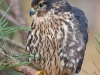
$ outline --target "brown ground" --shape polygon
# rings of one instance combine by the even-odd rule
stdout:
[[[93,73],[95,70],[98,74],[99,75],[100,73],[98,73],[98,71],[94,65],[93,62],[94,61],[100,70],[100,56],[98,52],[97,52],[95,48],[97,46],[95,44],[96,42],[94,38],[95,34],[94,30],[98,30],[94,28],[97,28],[94,26],[97,26],[96,23],[93,22],[96,20],[92,19],[90,18],[94,18],[98,15],[91,16],[93,15],[93,10],[91,10],[90,11],[89,6],[87,5],[81,4],[82,1],[83,4],[84,3],[83,1],[85,1],[85,4],[86,3],[89,4],[86,2],[89,2],[89,0],[84,0],[80,1],[81,2],[80,3],[78,2],[80,4],[77,5],[77,3],[76,2],[78,1],[80,0],[76,0],[76,1],[75,3],[71,3],[73,4],[80,7],[83,11],[84,10],[85,13],[89,21],[89,41],[87,45],[87,49],[85,55],[84,63],[83,64],[82,69],[85,70],[92,75],[93,75]],[[24,9],[23,10],[26,18],[30,26],[32,20],[31,19],[29,15],[29,11],[31,6],[30,7],[31,1],[32,0],[21,0],[21,2],[20,0],[21,4]],[[93,3],[93,0],[91,0],[91,6],[96,5],[94,6],[98,5],[95,3],[97,2]],[[83,71],[81,71],[80,75],[81,73],[81,75],[85,75]],[[98,21],[97,19],[96,21],[100,24],[100,20]],[[71,2],[73,0],[69,1]],[[87,6],[88,6],[87,8],[86,6]],[[85,6],[86,8],[85,10]]]

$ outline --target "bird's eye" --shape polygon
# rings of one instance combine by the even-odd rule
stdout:
[[[43,7],[45,5],[42,3],[40,3],[40,7]]]

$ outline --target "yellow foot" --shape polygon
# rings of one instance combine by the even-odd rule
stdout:
[[[38,75],[46,75],[46,72],[42,71],[39,71],[35,74]]]

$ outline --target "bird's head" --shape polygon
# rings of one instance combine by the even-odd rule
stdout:
[[[36,16],[44,16],[42,15],[46,14],[49,4],[48,3],[46,0],[32,0],[30,13],[30,16],[36,14],[38,15]]]
[[[42,17],[45,16],[51,9],[54,10],[55,12],[59,12],[62,11],[63,9],[66,10],[65,8],[66,8],[66,3],[67,3],[67,0],[32,0],[32,3],[31,3],[30,17],[31,15],[37,15],[37,17]],[[65,8],[64,8],[65,7]]]

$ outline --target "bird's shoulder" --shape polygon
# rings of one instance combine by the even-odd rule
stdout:
[[[87,43],[88,39],[88,21],[86,17],[84,12],[80,9],[76,7],[73,7],[71,11],[73,12],[74,16],[77,21],[79,25],[79,27],[81,31],[82,35],[83,34],[85,42]]]

